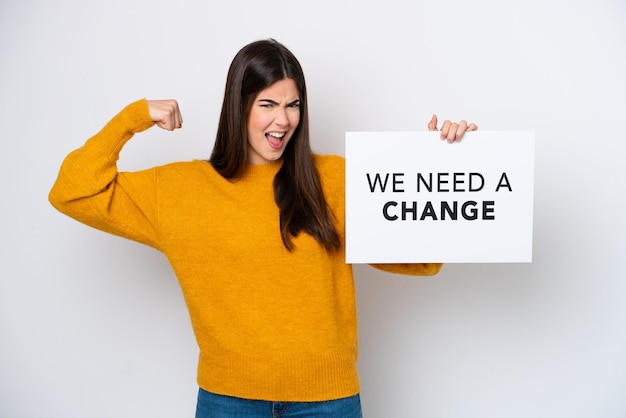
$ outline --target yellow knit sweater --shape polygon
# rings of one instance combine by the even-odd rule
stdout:
[[[357,370],[357,329],[355,292],[351,265],[346,265],[344,249],[329,254],[309,235],[302,233],[294,239],[295,251],[285,250],[279,231],[279,212],[273,197],[273,179],[281,163],[248,166],[245,176],[234,182],[224,179],[205,161],[181,162],[132,173],[117,172],[116,161],[123,146],[134,134],[152,126],[146,101],[141,100],[129,105],[83,146],[67,156],[48,198],[58,210],[90,226],[147,244],[161,251],[168,257],[182,288],[199,348],[198,384],[207,391],[245,398],[281,401],[319,401],[351,396],[359,392]],[[315,156],[326,198],[336,218],[336,226],[343,240],[344,226],[344,159],[336,156]],[[417,275],[430,275],[438,272],[442,264],[376,265],[386,271]]]

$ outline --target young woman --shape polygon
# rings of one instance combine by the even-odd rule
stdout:
[[[58,210],[90,226],[152,246],[167,255],[182,288],[200,351],[198,374],[199,393],[196,417],[361,417],[357,369],[357,319],[352,267],[344,262],[344,160],[337,156],[313,155],[310,145],[306,87],[302,69],[293,54],[277,41],[267,40],[246,45],[234,58],[228,74],[221,117],[210,161],[179,162],[138,172],[117,172],[116,162],[123,145],[135,134],[155,125],[168,130],[182,128],[183,119],[175,101],[140,100],[127,106],[93,137],[67,156],[48,198]],[[430,275],[438,273],[441,263],[373,266],[380,269],[403,274]],[[444,122],[441,139],[460,140],[464,132],[477,129],[474,124]],[[435,116],[429,123],[430,130],[438,129]]]

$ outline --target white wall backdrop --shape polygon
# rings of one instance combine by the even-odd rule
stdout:
[[[0,255],[0,417],[191,417],[195,408],[195,371],[197,350],[178,285],[164,257],[152,249],[92,230],[55,212],[46,198],[63,157],[95,132],[126,104],[141,97],[179,99],[186,126],[175,134],[150,129],[127,146],[120,164],[122,169],[137,169],[171,161],[207,157],[212,146],[227,67],[238,48],[251,41],[272,36],[289,46],[303,62],[309,86],[314,142],[317,152],[343,154],[343,133],[349,130],[422,130],[433,112],[444,118],[469,118],[485,130],[536,130],[534,261],[530,264],[448,264],[438,277],[418,279],[384,274],[365,266],[357,266],[361,354],[362,399],[366,417],[481,418],[621,418],[626,416],[626,233],[623,159],[626,154],[626,5],[622,0],[431,1],[248,1],[212,2],[181,0],[36,1],[0,2],[0,136],[2,141]]]

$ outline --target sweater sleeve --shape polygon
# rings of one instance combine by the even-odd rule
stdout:
[[[129,105],[119,113],[98,133],[92,137],[81,147],[70,153],[62,163],[57,179],[49,194],[49,200],[53,206],[61,212],[79,221],[95,228],[158,248],[156,199],[157,174],[155,169],[131,173],[121,173],[117,171],[117,162],[122,147],[135,134],[151,127],[153,123],[145,100],[140,100]]]

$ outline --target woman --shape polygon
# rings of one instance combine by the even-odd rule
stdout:
[[[51,203],[62,212],[96,228],[150,245],[166,254],[181,285],[199,348],[197,417],[325,416],[349,418],[361,416],[357,370],[357,329],[355,293],[351,266],[345,263],[344,240],[344,161],[341,157],[313,155],[310,148],[306,88],[302,69],[293,54],[277,41],[267,40],[246,45],[235,57],[229,69],[222,112],[210,161],[181,162],[132,173],[117,172],[116,161],[123,146],[133,135],[155,125],[168,130],[182,127],[182,117],[175,101],[140,100],[127,106],[87,143],[67,156],[49,196]],[[442,266],[438,263],[373,266],[386,271],[417,275],[435,275]],[[464,132],[477,129],[474,124],[444,122],[441,139],[460,140]],[[428,125],[432,131],[438,128],[435,116]]]

